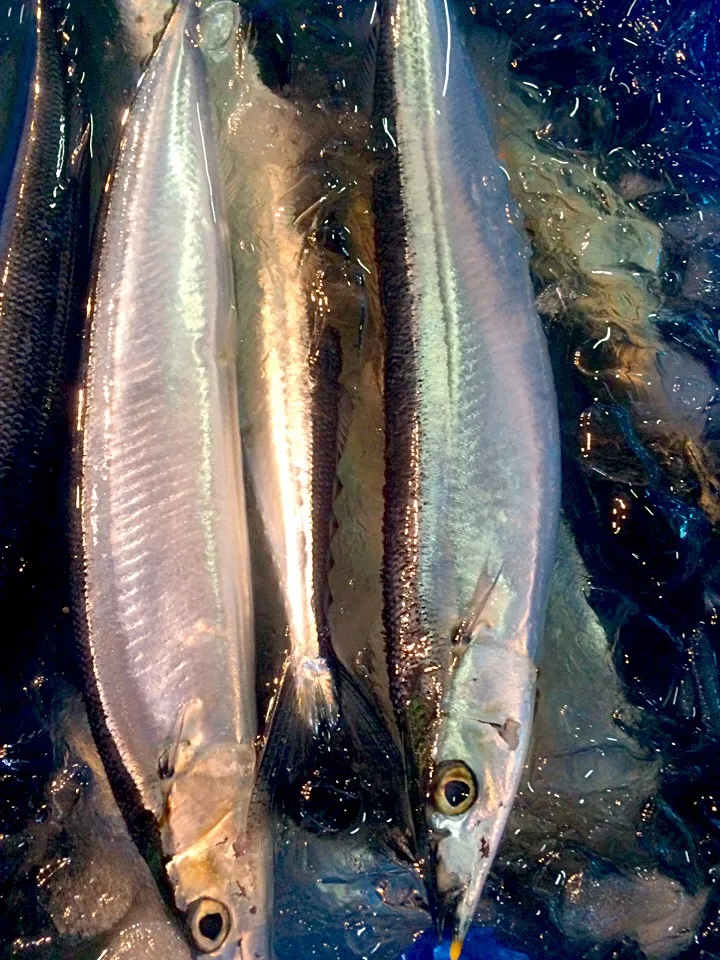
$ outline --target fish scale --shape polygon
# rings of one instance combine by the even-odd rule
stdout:
[[[51,447],[64,428],[64,391],[76,298],[76,250],[84,239],[83,198],[84,152],[72,138],[77,133],[75,111],[62,75],[63,67],[50,4],[41,3],[9,9],[14,18],[24,11],[24,22],[7,26],[9,54],[20,44],[17,60],[8,70],[16,69],[15,136],[8,139],[3,164],[6,175],[0,229],[0,545],[0,569],[13,562],[33,519],[35,500],[56,470]]]
[[[382,6],[375,93],[375,122],[380,143],[375,198],[379,268],[387,343],[385,378],[386,466],[384,537],[384,618],[393,701],[407,750],[409,789],[413,795],[418,851],[439,930],[449,927],[456,955],[471,921],[512,804],[530,736],[537,658],[559,511],[559,451],[556,401],[545,340],[533,300],[526,254],[494,146],[490,122],[450,6],[438,0],[387,0]]]
[[[90,345],[82,407],[79,517],[82,560],[81,629],[87,645],[86,671],[96,735],[117,790],[133,798],[126,805],[151,818],[177,908],[185,913],[196,950],[239,960],[268,954],[269,830],[262,805],[251,802],[256,769],[255,656],[249,561],[235,379],[235,313],[230,260],[205,65],[198,43],[199,9],[192,0],[180,0],[152,59],[127,116],[104,219],[90,322]]]

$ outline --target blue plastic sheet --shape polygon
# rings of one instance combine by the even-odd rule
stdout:
[[[492,928],[475,926],[471,928],[463,945],[462,960],[531,960],[528,956],[505,945],[498,940]],[[437,937],[434,931],[427,931],[402,954],[400,960],[449,960],[450,941],[437,942]]]

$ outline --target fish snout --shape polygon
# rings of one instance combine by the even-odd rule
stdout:
[[[438,935],[443,939],[454,939],[457,923],[458,908],[463,892],[462,888],[454,887],[443,891],[437,889],[437,907],[435,919]]]
[[[466,922],[462,905],[464,900],[465,886],[456,884],[444,890],[441,888],[437,890],[438,899],[437,904],[438,908],[435,917],[437,933],[440,940],[449,943],[449,954],[450,960],[459,960],[462,950],[463,943],[470,923]]]
[[[476,889],[483,883],[489,867],[489,861],[483,849],[480,856],[483,866],[478,872],[477,850],[473,857],[473,838],[468,836],[461,829],[453,829],[454,825],[430,831],[431,868],[428,885],[431,892],[432,911],[438,935],[442,940],[451,944],[451,956],[457,960],[464,940],[472,921],[477,901]]]
[[[450,830],[432,829],[429,832],[429,869],[426,884],[431,913],[438,935],[442,939],[453,937],[458,908],[466,888],[466,884],[457,873],[448,870],[442,849],[450,836]]]
[[[456,888],[446,893],[442,903],[438,921],[437,931],[440,939],[449,945],[449,954],[450,960],[459,960],[472,917],[463,909],[465,903],[464,888]]]

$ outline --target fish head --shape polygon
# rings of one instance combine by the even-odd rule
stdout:
[[[260,797],[251,799],[255,765],[254,747],[243,748],[237,744],[224,744],[205,751],[184,767],[180,761],[167,797],[164,848],[173,854],[165,865],[176,907],[185,917],[187,935],[197,957],[211,956],[229,960],[265,960],[269,955],[268,905],[272,850],[268,810]]]
[[[455,667],[440,720],[425,801],[425,816],[429,839],[429,885],[438,931],[449,934],[453,942],[451,953],[456,960],[475,913],[485,883],[498,850],[523,769],[529,743],[534,702],[536,668],[531,658],[497,643],[471,643]]]
[[[269,956],[269,935],[267,910],[270,845],[267,831],[233,830],[232,818],[218,825],[222,828],[203,838],[200,844],[185,851],[181,858],[175,857],[167,865],[177,907],[184,913],[187,935],[197,957],[217,957],[223,960],[266,960]]]

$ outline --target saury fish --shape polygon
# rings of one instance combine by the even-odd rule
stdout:
[[[420,787],[414,801],[419,846],[436,921],[453,936],[452,957],[457,958],[499,844],[523,766],[531,731],[538,650],[559,512],[559,453],[556,403],[546,344],[534,305],[524,247],[509,204],[506,177],[496,156],[488,116],[447,3],[436,0],[387,0],[383,11],[375,90],[376,123],[383,141],[375,193],[378,251],[387,341],[385,395],[387,445],[384,566],[385,622],[394,703],[406,743],[412,782],[417,775]]]
[[[223,144],[233,186],[230,218],[241,343],[239,377],[243,447],[256,510],[287,632],[288,656],[269,720],[262,766],[263,780],[270,779],[275,797],[302,820],[311,819],[320,830],[314,807],[314,790],[337,774],[336,795],[341,805],[355,771],[360,743],[372,743],[374,765],[397,757],[397,749],[376,713],[371,698],[335,655],[327,617],[329,549],[339,434],[337,409],[341,363],[340,339],[327,318],[329,311],[323,271],[318,267],[306,235],[311,216],[323,195],[312,192],[314,173],[303,165],[313,136],[314,110],[303,113],[302,99],[295,104],[276,95],[263,84],[253,50],[245,49],[225,90],[231,89],[231,98],[224,106]],[[224,4],[216,4],[220,17]]]
[[[84,237],[84,154],[80,110],[71,100],[52,11],[46,3],[10,5],[0,38],[0,55],[5,86],[0,107],[0,279],[0,571],[3,575],[28,547],[33,548],[38,514],[47,517],[50,479],[57,474],[58,453],[50,447],[65,432],[64,377],[75,302],[76,253]]]
[[[235,380],[234,311],[230,262],[205,66],[198,44],[198,7],[192,0],[179,1],[130,110],[109,197],[92,308],[88,370],[83,398],[79,506],[81,524],[83,615],[87,644],[91,712],[107,769],[156,827],[177,909],[184,911],[196,950],[229,958],[267,956],[268,833],[262,811],[250,802],[255,773],[254,639]]]
[[[289,659],[283,687],[290,691],[290,708],[306,720],[310,730],[335,721],[337,712],[336,693],[324,650],[314,538],[319,517],[316,484],[318,450],[314,441],[312,362],[318,343],[314,319],[315,311],[302,269],[304,233],[293,221],[293,189],[296,185],[299,131],[293,107],[270,92],[259,79],[254,58],[248,53],[244,58],[241,75],[249,90],[236,155],[241,181],[251,185],[243,199],[244,213],[234,217],[235,224],[242,219],[246,256],[238,264],[238,306],[243,351],[240,389],[249,473],[279,583],[289,636]]]

